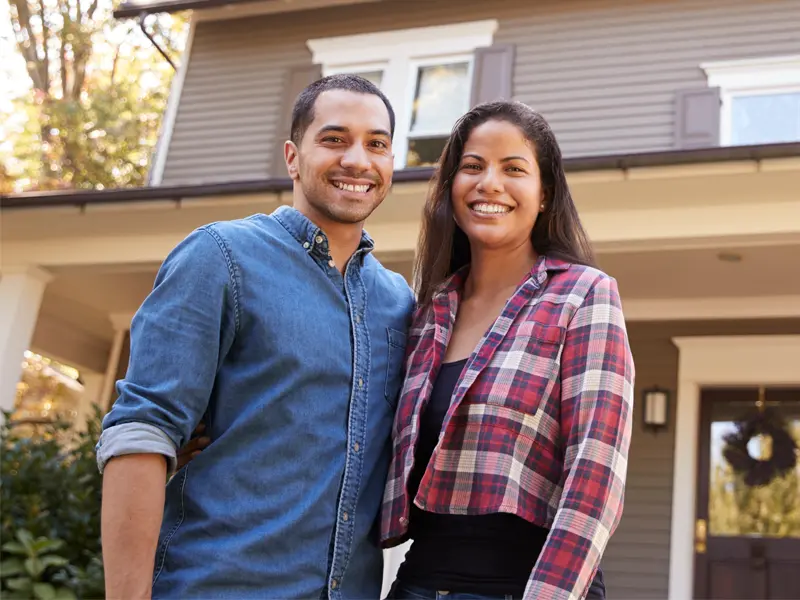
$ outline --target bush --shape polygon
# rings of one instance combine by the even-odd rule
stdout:
[[[2,453],[0,460],[0,501],[3,505],[0,520],[3,545],[0,551],[0,588],[3,598],[21,597],[58,600],[74,597],[87,599],[104,598],[104,588],[100,534],[100,520],[102,479],[96,465],[95,448],[101,428],[101,416],[98,408],[87,422],[85,430],[78,432],[71,425],[61,422],[40,426],[36,435],[26,436],[9,424],[11,415],[7,413],[0,434]]]

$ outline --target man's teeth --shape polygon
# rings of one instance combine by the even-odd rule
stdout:
[[[364,193],[368,191],[371,186],[369,185],[355,185],[347,184],[339,182],[334,182],[334,186],[344,191]]]
[[[497,204],[485,203],[479,203],[471,206],[473,211],[481,213],[490,214],[506,213],[510,211],[510,208],[507,206]]]

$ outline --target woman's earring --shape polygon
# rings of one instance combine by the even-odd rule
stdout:
[[[540,212],[544,212],[545,208],[545,206],[543,202],[541,205],[540,203]]]

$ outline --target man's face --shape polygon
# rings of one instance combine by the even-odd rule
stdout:
[[[377,208],[387,195],[392,180],[393,158],[391,145],[389,112],[379,96],[338,90],[323,91],[317,99],[314,108],[314,119],[305,133],[299,147],[290,142],[286,144],[285,153],[289,174],[296,183],[295,201],[302,212],[309,211],[310,217],[339,224],[354,224],[362,222]]]

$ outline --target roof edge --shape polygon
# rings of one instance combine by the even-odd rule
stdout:
[[[251,2],[264,1],[262,0],[162,0],[152,2],[148,4],[139,4],[128,2],[123,2],[112,14],[115,19],[123,19],[137,17],[143,15],[180,12],[188,10],[218,8],[233,4],[239,4]]]
[[[265,178],[257,180],[237,181],[170,186],[157,186],[100,190],[82,190],[27,192],[0,196],[0,209],[13,209],[84,205],[98,203],[136,202],[157,200],[174,201],[213,196],[277,193],[291,190],[293,181],[289,178]],[[748,160],[758,161],[772,159],[800,157],[800,142],[776,144],[704,148],[685,150],[672,150],[641,153],[564,158],[566,173],[608,170],[625,170],[644,167],[662,167]],[[393,176],[393,183],[428,182],[436,172],[433,167],[398,169]]]

